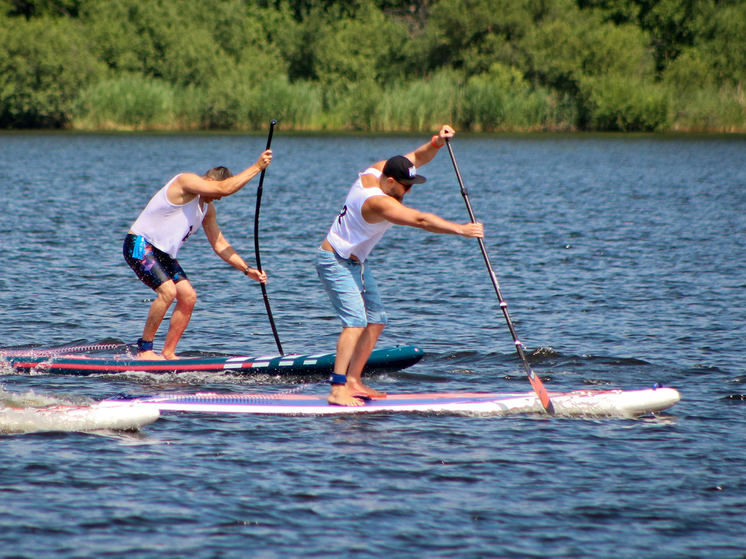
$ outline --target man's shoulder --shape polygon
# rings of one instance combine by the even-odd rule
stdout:
[[[168,188],[170,192],[179,193],[177,194],[191,193],[190,186],[202,178],[200,176],[193,173],[179,173],[172,178]]]
[[[365,168],[360,174],[364,175],[368,173],[372,170],[377,171],[380,173],[382,171],[385,164],[385,161],[380,161],[378,162],[370,165]]]
[[[370,196],[363,202],[363,206],[367,209],[374,210],[381,210],[388,207],[392,204],[399,204],[399,202],[392,197],[382,192]]]
[[[194,197],[194,193],[190,190],[189,185],[195,178],[199,178],[196,174],[190,173],[180,173],[172,178],[170,182],[167,185],[166,194],[170,202],[176,204],[182,204],[190,200]],[[187,196],[187,200],[182,199]]]
[[[191,181],[200,177],[194,173],[180,173],[176,175],[170,180],[171,184],[178,184],[180,185]]]

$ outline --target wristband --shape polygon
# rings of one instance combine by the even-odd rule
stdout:
[[[440,149],[444,146],[440,145],[440,146],[435,143],[435,140],[439,138],[439,136],[438,135],[434,135],[431,140],[432,145],[437,149]]]
[[[247,265],[245,269],[244,268],[244,273],[247,277],[249,274],[249,272],[251,268]]]

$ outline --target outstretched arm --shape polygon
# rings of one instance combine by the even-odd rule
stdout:
[[[196,174],[184,173],[177,178],[169,189],[168,195],[171,202],[177,204],[183,204],[197,195],[213,198],[219,198],[231,195],[239,191],[253,178],[269,166],[272,159],[272,150],[265,150],[255,164],[246,169],[239,174],[222,181],[206,180]]]
[[[445,145],[446,138],[452,138],[455,134],[454,129],[448,125],[443,125],[437,135],[414,151],[405,156],[418,168],[430,162],[435,156],[440,148]]]
[[[405,206],[390,196],[375,196],[368,199],[364,204],[363,213],[367,221],[374,221],[367,216],[383,219],[395,224],[419,228],[433,233],[444,234],[453,234],[471,238],[484,238],[483,224],[476,223],[459,224],[445,220],[434,214],[422,212]]]
[[[208,210],[203,222],[203,228],[210,243],[215,253],[226,262],[241,271],[251,278],[262,283],[267,283],[267,276],[265,272],[251,267],[239,256],[227,240],[223,235],[219,228],[216,217],[216,211],[213,204],[208,204]]]

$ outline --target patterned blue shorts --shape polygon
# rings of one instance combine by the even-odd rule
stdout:
[[[141,281],[154,290],[167,281],[172,280],[176,283],[189,279],[176,259],[149,244],[143,237],[132,234],[128,234],[125,239],[123,247],[123,254],[125,259]]]

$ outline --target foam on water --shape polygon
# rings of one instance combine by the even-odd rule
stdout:
[[[7,391],[0,385],[0,433],[29,433],[43,431],[74,432],[87,432],[99,430],[129,430],[138,429],[155,421],[160,415],[158,411],[140,406],[121,406],[108,408],[95,403],[87,399],[78,397],[68,398],[38,394],[32,390],[25,393],[18,393]]]

